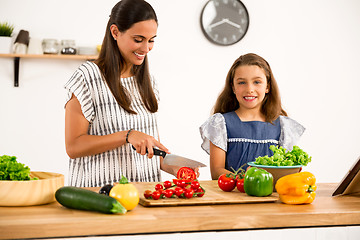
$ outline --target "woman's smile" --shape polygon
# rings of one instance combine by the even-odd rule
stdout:
[[[144,57],[145,59],[146,54],[142,54],[135,52],[134,53],[138,60],[143,61]]]
[[[136,52],[133,53],[140,58],[146,57],[145,56],[145,54],[140,54]]]

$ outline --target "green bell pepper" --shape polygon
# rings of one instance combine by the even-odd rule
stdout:
[[[251,196],[255,196],[260,197],[271,195],[273,191],[273,178],[272,174],[267,171],[266,170],[255,167],[251,167],[246,171],[244,181],[244,189],[247,194]]]

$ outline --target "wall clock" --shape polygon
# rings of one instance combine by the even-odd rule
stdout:
[[[200,21],[202,30],[207,39],[216,44],[225,46],[234,44],[241,40],[245,35],[248,29],[249,25],[249,15],[247,10],[245,6],[241,1],[237,0],[209,0],[205,5],[202,11]]]

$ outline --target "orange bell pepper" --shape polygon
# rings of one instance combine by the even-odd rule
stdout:
[[[316,194],[316,184],[315,186],[316,178],[312,173],[308,172],[298,172],[300,173],[291,174],[280,178],[276,183],[275,188],[279,195],[281,202],[288,204],[308,204],[313,202],[315,198]]]

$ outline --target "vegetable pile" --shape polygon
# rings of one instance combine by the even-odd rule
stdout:
[[[230,192],[237,188],[241,193],[245,193],[250,196],[264,197],[272,194],[273,190],[273,178],[272,174],[262,169],[254,167],[248,167],[246,171],[242,169],[244,165],[236,171],[233,168],[233,173],[228,173],[220,175],[218,179],[218,185],[220,189],[226,192]]]
[[[56,200],[62,205],[68,208],[74,209],[81,210],[95,211],[103,213],[114,213],[125,214],[128,210],[123,206],[115,199],[106,195],[97,193],[93,191],[82,188],[69,186],[65,186],[60,188],[56,191],[55,196]]]
[[[157,200],[161,198],[183,198],[202,197],[205,193],[205,188],[201,187],[199,182],[196,178],[195,172],[191,168],[183,167],[178,170],[177,175],[178,179],[173,179],[173,183],[170,181],[164,181],[162,185],[159,183],[155,185],[155,191],[147,190],[144,191],[144,198],[149,199]]]
[[[272,145],[268,148],[273,151],[274,155],[270,157],[268,155],[264,156],[261,156],[255,159],[255,164],[261,165],[278,166],[290,166],[301,165],[306,166],[310,161],[311,163],[311,157],[305,152],[297,146],[294,146],[292,151],[286,151],[286,149],[280,146],[280,147],[273,145]]]
[[[39,178],[31,178],[30,175],[30,168],[24,164],[17,162],[16,157],[14,156],[2,155],[4,156],[0,156],[0,180],[25,181],[23,180],[36,180]]]
[[[83,210],[94,211],[111,214],[112,213],[124,214],[128,211],[132,210],[138,205],[139,201],[139,194],[137,189],[134,185],[130,183],[126,177],[122,176],[122,177],[118,184],[112,185],[106,185],[101,188],[98,193],[87,189],[77,187],[67,186],[60,188],[56,191],[55,196],[56,200],[62,205],[68,208]]]

